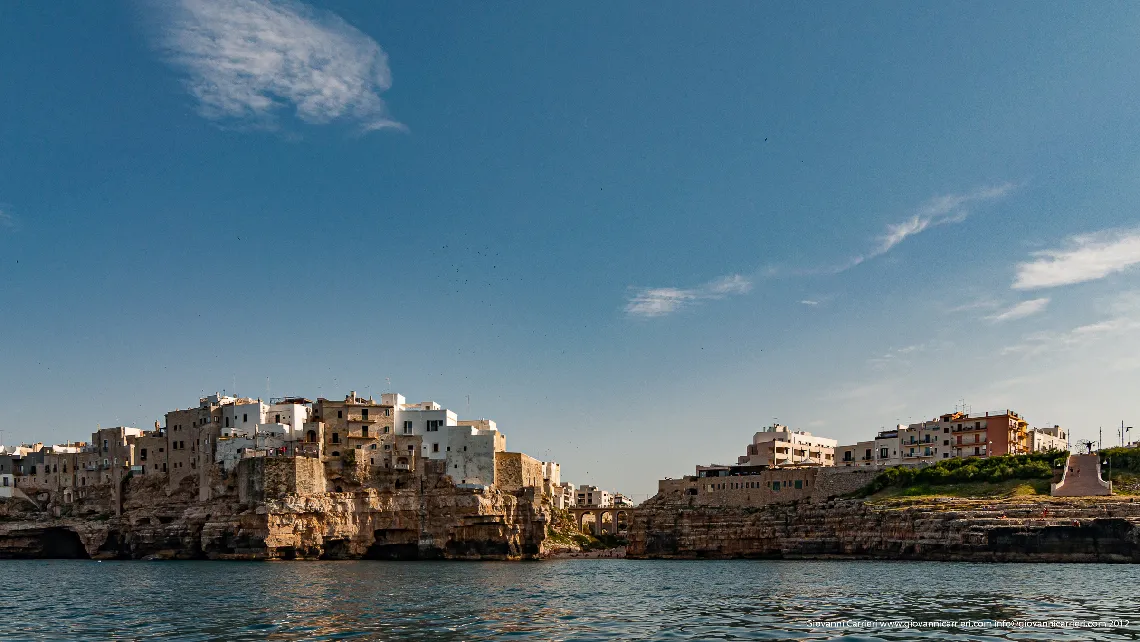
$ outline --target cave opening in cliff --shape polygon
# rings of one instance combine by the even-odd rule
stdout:
[[[419,536],[418,531],[407,529],[379,529],[374,532],[374,541],[364,553],[364,559],[385,560],[413,560],[419,558]]]
[[[78,534],[74,531],[64,528],[48,528],[40,537],[41,557],[56,559],[91,559]]]

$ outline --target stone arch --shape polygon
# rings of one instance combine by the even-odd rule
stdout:
[[[315,430],[309,430],[306,434],[305,441],[309,443],[315,443],[317,440],[317,435]]]
[[[616,514],[611,510],[604,510],[599,513],[598,521],[597,536],[606,533],[606,517],[610,518],[610,534],[616,534]]]
[[[624,510],[617,510],[614,514],[614,533],[617,534],[621,529],[623,525],[628,529],[629,517],[628,511]]]

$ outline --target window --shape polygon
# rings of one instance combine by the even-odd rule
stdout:
[[[248,414],[243,413],[243,423],[248,423]]]
[[[391,409],[384,409],[384,416],[390,416],[391,412]]]
[[[369,429],[367,426],[363,426],[365,427],[362,427],[362,437],[366,437],[365,438],[369,437]]]
[[[439,444],[437,443],[433,443],[432,446],[432,451],[438,453],[439,451]]]
[[[801,480],[795,480],[794,485],[795,489],[802,489],[803,487],[803,481]]]
[[[340,443],[339,437],[339,433],[333,431],[331,440],[333,444]]]
[[[334,457],[339,457],[341,453],[338,451],[334,451],[330,454]]]
[[[426,430],[429,432],[433,432],[438,431],[443,424],[443,420],[428,420]]]
[[[140,450],[140,460],[145,461],[147,458],[147,450],[148,449],[144,448]]]
[[[275,423],[281,423],[281,416],[280,414],[276,414],[275,417]]]
[[[372,450],[376,450],[377,445],[374,443],[370,445],[369,449]]]
[[[775,491],[779,491],[781,488],[780,481],[775,481],[777,482],[772,482],[772,490]]]
[[[225,420],[225,427],[230,427],[230,422],[229,417],[226,417]]]
[[[343,418],[343,416],[342,411],[338,410],[337,413],[337,417],[338,419]]]
[[[369,413],[368,409],[362,409],[362,419],[367,421],[368,417],[368,413]]]
[[[389,434],[389,428],[388,426],[384,426],[383,429],[383,433],[387,434],[388,432]]]
[[[412,434],[412,427],[413,421],[403,421],[403,430],[404,434]]]

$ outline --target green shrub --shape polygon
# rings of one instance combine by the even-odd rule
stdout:
[[[894,467],[883,470],[872,482],[858,492],[858,496],[867,496],[892,487],[908,489],[918,493],[926,486],[940,486],[972,482],[1001,482],[1014,479],[1037,480],[1051,479],[1053,467],[1063,466],[1068,454],[1059,450],[1023,455],[1013,455],[984,458],[964,458],[944,459],[924,468]],[[1121,470],[1130,470],[1134,465],[1136,472],[1140,472],[1140,448],[1105,450],[1112,459],[1114,466],[1119,466]],[[1128,451],[1118,453],[1112,451]]]

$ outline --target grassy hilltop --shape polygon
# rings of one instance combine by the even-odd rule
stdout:
[[[933,496],[984,498],[1048,495],[1055,471],[1064,467],[1068,453],[1061,450],[1023,455],[1014,455],[985,458],[959,458],[943,460],[924,468],[896,467],[886,469],[867,486],[854,496],[875,499]],[[1115,494],[1140,494],[1140,448],[1113,448],[1100,451],[1101,459],[1111,461],[1111,474]],[[1109,477],[1109,466],[1103,466],[1103,476]]]

